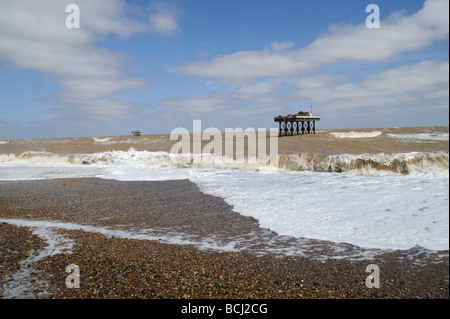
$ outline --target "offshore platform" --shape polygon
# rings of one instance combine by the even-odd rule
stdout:
[[[279,123],[279,136],[288,136],[304,134],[315,134],[316,121],[320,121],[320,116],[311,114],[313,112],[305,112],[301,111],[295,114],[289,114],[285,116],[280,115],[276,117],[274,117],[274,121]]]

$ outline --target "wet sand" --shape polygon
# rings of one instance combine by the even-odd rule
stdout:
[[[51,230],[72,245],[70,251],[51,253],[40,259],[29,258],[49,249],[47,241],[32,228],[14,225],[8,222],[0,222],[0,291],[2,298],[13,298],[4,290],[15,286],[11,282],[16,273],[32,274],[18,281],[23,287],[22,298],[149,298],[153,299],[192,298],[265,298],[298,298],[449,298],[448,283],[449,275],[448,251],[442,252],[446,257],[424,254],[411,259],[411,252],[391,252],[366,260],[329,259],[320,260],[310,256],[285,256],[269,253],[261,255],[259,250],[222,251],[198,248],[194,245],[169,244],[159,240],[143,240],[111,237],[94,231],[59,229]],[[56,221],[120,230],[155,228],[161,237],[168,238],[173,231],[189,234],[200,241],[213,237],[222,243],[251,234],[271,237],[276,235],[260,228],[255,219],[237,214],[222,199],[201,193],[196,186],[188,181],[138,182],[122,182],[91,178],[30,181],[0,182],[0,219],[11,219]],[[366,288],[366,266],[370,264],[377,264],[380,269],[380,288]],[[80,268],[80,288],[66,288],[66,266],[74,263]],[[326,250],[327,244],[318,242],[317,247]]]

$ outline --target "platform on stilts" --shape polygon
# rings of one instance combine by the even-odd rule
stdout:
[[[296,114],[291,114],[284,116],[280,116],[274,117],[274,121],[279,123],[279,136],[288,136],[304,134],[315,134],[316,121],[320,121],[320,116],[311,114],[313,112],[303,112],[301,111]]]

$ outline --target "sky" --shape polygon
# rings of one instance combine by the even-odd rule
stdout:
[[[168,134],[177,127],[193,131],[193,120],[201,120],[202,130],[212,127],[222,131],[226,128],[275,128],[274,116],[311,110],[322,117],[316,129],[401,127],[420,126],[447,126],[449,121],[449,0],[308,0],[173,0],[169,1],[81,0],[0,0],[0,140],[14,139],[129,135],[132,130],[140,129],[143,134]],[[369,4],[375,4],[379,10],[379,26],[374,28],[378,11],[366,10]],[[65,10],[69,4],[75,4],[79,10],[79,20],[73,10]]]

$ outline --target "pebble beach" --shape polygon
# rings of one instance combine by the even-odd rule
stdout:
[[[164,235],[175,230],[200,241],[205,238],[215,238],[223,242],[235,238],[245,238],[246,234],[270,237],[273,243],[277,236],[259,227],[257,220],[237,214],[223,199],[200,192],[196,185],[187,180],[152,182],[122,182],[92,178],[0,182],[0,297],[5,298],[74,299],[180,299],[250,299],[345,299],[392,298],[449,299],[448,251],[428,253],[409,251],[392,251],[377,255],[373,259],[357,260],[342,258],[316,258],[312,256],[293,256],[270,253],[261,254],[255,242],[252,249],[222,251],[187,243],[166,243]],[[53,234],[65,248],[60,250],[35,227],[8,222],[14,220],[60,222],[66,225],[84,225],[92,228],[52,228]],[[157,230],[154,240],[122,237],[95,231],[95,229],[128,230],[137,228]],[[374,263],[380,268],[380,288],[366,287],[366,266]],[[79,288],[68,288],[66,267],[73,264],[80,268]],[[327,243],[316,242],[318,254],[326,254]]]

